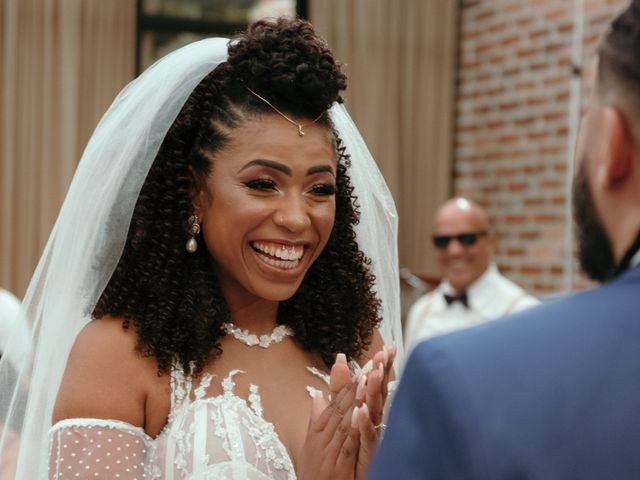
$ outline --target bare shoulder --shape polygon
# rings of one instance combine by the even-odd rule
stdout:
[[[365,350],[357,360],[358,364],[362,367],[369,361],[374,361],[373,360],[377,353],[382,351],[385,346],[384,341],[380,332],[378,329],[374,329],[369,347]],[[389,372],[391,380],[395,379],[395,367]]]
[[[153,359],[145,358],[136,350],[137,334],[133,328],[123,329],[121,319],[108,317],[90,322],[84,327],[77,337],[70,353],[54,409],[53,416],[53,423],[68,418],[97,418],[121,420],[142,427],[145,421],[145,405],[148,393],[157,382],[157,367]]]
[[[382,350],[384,343],[380,331],[376,328],[373,332],[370,345],[365,353],[366,357],[365,362],[372,358],[378,352]]]

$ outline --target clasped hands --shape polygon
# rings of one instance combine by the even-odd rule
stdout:
[[[383,347],[363,368],[358,374],[352,376],[349,369],[344,355],[339,354],[331,370],[330,383],[331,396],[329,402],[319,393],[314,396],[310,421],[307,435],[297,470],[298,480],[364,480],[374,454],[379,434],[377,427],[382,423],[384,409],[388,392],[387,388],[396,351],[394,347]]]

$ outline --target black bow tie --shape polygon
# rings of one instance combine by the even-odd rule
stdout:
[[[467,309],[469,307],[468,302],[468,297],[466,291],[463,291],[453,295],[449,295],[445,293],[444,296],[446,302],[448,306],[457,301],[461,302]]]

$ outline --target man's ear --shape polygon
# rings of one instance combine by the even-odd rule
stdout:
[[[633,172],[635,149],[635,143],[632,130],[630,129],[627,121],[622,111],[614,107],[609,106],[604,109],[603,114],[603,137],[605,144],[605,155],[599,169],[601,174],[602,186],[607,189],[615,189],[622,185],[630,176]]]

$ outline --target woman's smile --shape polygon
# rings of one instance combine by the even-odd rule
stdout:
[[[279,269],[289,270],[298,266],[305,253],[305,246],[301,244],[296,245],[276,242],[264,241],[255,241],[250,243],[258,258],[269,266]]]

